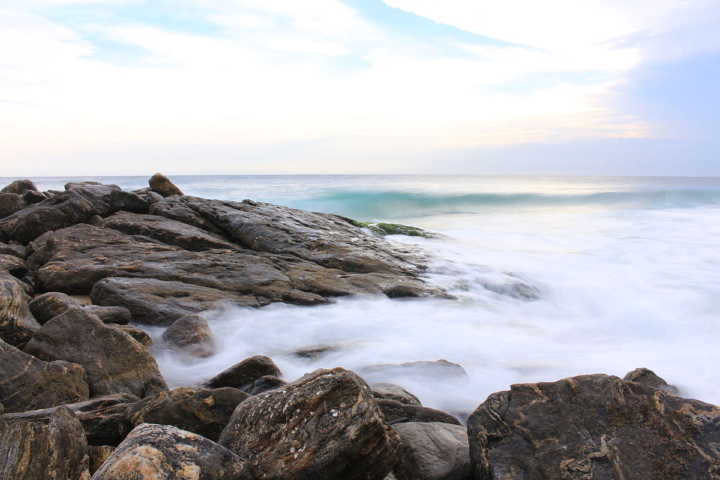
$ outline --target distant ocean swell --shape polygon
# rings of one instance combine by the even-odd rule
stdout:
[[[444,194],[418,193],[395,191],[341,191],[322,194],[306,199],[290,202],[293,207],[318,211],[337,213],[363,219],[380,219],[421,217],[433,215],[481,213],[489,209],[508,207],[516,207],[527,208],[561,206],[565,207],[580,206],[605,206],[636,208],[688,208],[705,206],[720,205],[720,190],[710,189],[695,190],[667,190],[573,194],[502,193]]]

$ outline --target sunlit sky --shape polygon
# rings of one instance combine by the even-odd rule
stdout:
[[[201,0],[1,0],[0,9],[0,176],[147,174],[158,170],[168,173],[478,173],[684,175],[720,175],[720,27],[720,0]]]

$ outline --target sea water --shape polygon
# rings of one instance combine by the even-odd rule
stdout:
[[[426,279],[448,290],[457,300],[435,299],[392,300],[374,297],[342,299],[328,306],[305,307],[276,304],[261,309],[229,308],[206,313],[218,341],[218,354],[205,359],[191,359],[158,346],[155,352],[163,374],[172,386],[198,384],[236,362],[255,354],[271,355],[289,381],[317,368],[341,366],[359,371],[369,365],[444,359],[464,366],[470,380],[459,382],[442,376],[372,378],[399,383],[420,397],[424,404],[460,413],[471,411],[491,393],[521,382],[552,381],[577,374],[604,373],[621,376],[637,367],[648,367],[681,389],[683,395],[720,404],[720,382],[716,381],[720,352],[716,346],[720,332],[720,178],[389,176],[177,176],[172,178],[187,194],[230,200],[254,199],[315,211],[336,213],[365,221],[387,221],[418,226],[443,235],[438,240],[391,236],[389,241],[415,245],[430,257]],[[130,189],[144,187],[145,177],[93,178]],[[317,358],[300,358],[293,352],[314,347],[331,347]],[[60,189],[68,179],[37,178],[40,187]],[[157,339],[163,330],[152,329]]]

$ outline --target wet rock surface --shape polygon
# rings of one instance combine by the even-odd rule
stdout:
[[[470,459],[467,433],[465,426],[450,425],[446,423],[403,423],[393,426],[400,436],[401,446],[398,463],[395,467],[393,472],[398,480],[472,480],[472,469]]]
[[[176,320],[163,334],[163,340],[172,348],[196,357],[207,357],[212,355],[216,352],[215,341],[213,335],[207,320],[197,315],[187,315]]]
[[[419,399],[414,395],[398,385],[387,383],[375,383],[371,385],[371,390],[374,397],[378,399],[394,400],[404,404],[421,406],[422,405]]]
[[[627,382],[609,375],[585,375],[548,383],[512,385],[511,390],[493,394],[473,413],[468,422],[470,449],[476,479],[531,479],[552,478],[578,480],[642,479],[659,478],[668,479],[717,478],[720,461],[720,452],[716,447],[720,439],[720,411],[718,407],[694,400],[684,399],[636,382]]]
[[[283,387],[247,399],[238,406],[220,438],[220,443],[247,460],[259,479],[347,479],[383,480],[395,463],[399,440],[397,434],[388,427],[365,382],[352,372],[338,368],[331,370],[319,370]]]
[[[459,425],[462,424],[457,418],[443,411],[427,407],[416,405],[408,405],[394,400],[384,399],[378,399],[377,403],[384,415],[387,423],[392,425],[407,422],[438,422]]]
[[[144,424],[135,428],[115,450],[93,476],[92,480],[250,480],[254,479],[242,459],[225,448],[199,435],[170,426],[150,424]]]
[[[264,376],[270,376],[281,377],[281,372],[272,359],[266,356],[258,355],[246,359],[226,369],[206,382],[206,386],[210,388],[231,387],[242,389],[252,386],[255,381]]]

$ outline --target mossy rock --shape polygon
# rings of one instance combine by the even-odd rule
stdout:
[[[409,226],[400,224],[386,223],[376,223],[356,221],[351,219],[351,223],[356,226],[362,228],[368,228],[374,233],[381,236],[392,235],[402,235],[429,238],[436,238],[437,235],[417,227]]]

